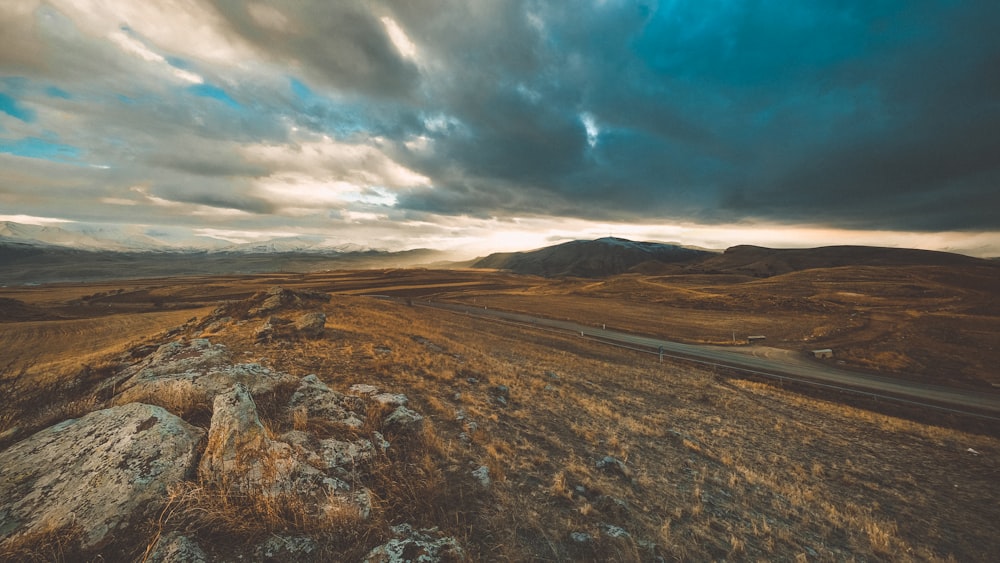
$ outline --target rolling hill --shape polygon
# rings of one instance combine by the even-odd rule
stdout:
[[[713,256],[713,252],[670,244],[647,242],[638,242],[612,237],[588,241],[578,240],[527,252],[501,253],[492,254],[474,263],[472,267],[507,270],[517,273],[555,277],[567,276],[586,277],[602,277],[624,273],[635,267],[652,261],[667,264],[689,263]]]
[[[668,273],[723,274],[741,275],[762,278],[810,269],[849,266],[967,266],[988,264],[992,261],[946,252],[899,248],[859,246],[833,246],[798,249],[777,249],[748,245],[734,246],[720,253],[669,244],[631,241],[617,238],[604,238],[590,241],[574,241],[527,252],[495,253],[475,262],[472,267],[505,270],[516,273],[552,277],[574,277],[601,278],[629,272],[655,275]]]

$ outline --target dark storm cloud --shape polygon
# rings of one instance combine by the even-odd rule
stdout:
[[[575,215],[596,218],[615,216],[691,218],[712,222],[752,218],[872,228],[941,229],[997,228],[1000,216],[981,212],[980,202],[996,202],[1000,120],[1000,36],[990,26],[1000,15],[995,2],[944,3],[927,1],[794,6],[778,2],[740,3],[608,3],[588,9],[558,4],[507,4],[503,13],[481,18],[458,9],[454,20],[444,11],[422,21],[416,11],[397,12],[408,29],[424,29],[425,47],[446,61],[440,107],[461,125],[437,135],[437,151],[418,167],[424,171],[462,170],[462,182],[451,182],[439,174],[438,190],[412,194],[401,203],[444,212],[468,213],[477,200],[494,213],[498,204],[514,213],[527,210],[507,187],[495,193],[497,183],[520,185],[526,194],[543,189]],[[588,146],[581,116],[586,111],[600,130],[595,147]],[[434,33],[447,25],[461,31],[445,36]]]
[[[303,0],[273,5],[248,3],[241,0],[211,0],[213,4],[231,27],[231,31],[282,63],[291,62],[301,66],[316,81],[338,89],[385,96],[407,96],[417,85],[418,73],[414,65],[406,61],[394,47],[379,16],[371,10],[372,3],[356,0],[340,0],[333,2],[322,0]]]

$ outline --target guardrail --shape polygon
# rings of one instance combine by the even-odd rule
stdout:
[[[1000,417],[945,406],[851,387],[826,383],[807,378],[762,371],[716,361],[711,361],[683,355],[663,352],[658,349],[627,344],[608,338],[578,332],[581,338],[606,345],[667,358],[736,371],[770,379],[843,392],[878,400],[882,400],[932,409],[939,411],[993,421],[1000,422]],[[424,301],[418,302],[414,301],[413,305],[427,307],[470,316],[489,321],[564,335],[577,333],[578,331],[550,326],[540,323],[529,323],[502,318],[492,314],[474,313],[479,308],[460,305],[445,305]]]

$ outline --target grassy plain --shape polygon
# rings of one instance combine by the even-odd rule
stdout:
[[[741,333],[766,333],[770,344],[797,350],[834,345],[843,360],[888,371],[900,369],[933,378],[938,360],[919,356],[924,345],[962,369],[947,372],[946,383],[985,386],[996,363],[995,336],[1000,333],[995,290],[975,272],[955,278],[934,270],[879,272],[853,269],[781,279],[625,276],[605,281],[583,280],[554,281],[496,273],[405,270],[190,278],[3,289],[5,313],[0,330],[5,345],[0,382],[6,402],[0,424],[0,448],[60,418],[107,406],[108,397],[91,394],[102,375],[123,360],[119,352],[184,337],[203,336],[224,344],[239,357],[299,376],[314,373],[335,389],[366,382],[409,395],[412,407],[430,418],[420,450],[399,461],[422,468],[417,474],[384,470],[377,526],[408,522],[419,527],[435,526],[461,540],[474,560],[797,560],[992,561],[1000,551],[1000,441],[993,432],[969,432],[932,417],[899,418],[830,398],[806,396],[688,364],[667,361],[578,339],[373,297],[377,295],[459,301],[609,325],[621,329],[697,342],[726,343],[736,319]],[[254,322],[232,324],[205,335],[196,322],[222,301],[241,299],[274,285],[333,293],[322,339],[257,343]],[[254,507],[219,507],[243,515],[235,540],[284,526],[324,541],[347,541],[342,553],[363,554],[375,540],[373,534],[343,535],[311,523],[252,519]],[[490,469],[491,488],[480,491],[470,473],[483,464]],[[224,520],[200,526],[201,535],[223,534]],[[303,421],[269,420],[275,433]],[[206,425],[205,413],[184,413],[197,424]],[[607,455],[623,463],[598,468]],[[196,502],[190,512],[209,513]]]

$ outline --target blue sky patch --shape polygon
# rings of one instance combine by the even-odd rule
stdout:
[[[16,140],[0,139],[0,153],[6,153],[24,157],[48,160],[56,162],[77,163],[82,152],[77,148],[70,145],[52,142],[35,136]]]
[[[20,104],[18,100],[4,93],[0,93],[0,111],[25,122],[30,123],[36,121],[36,116],[35,111]]]
[[[219,87],[207,83],[194,85],[187,88],[190,92],[198,96],[214,99],[226,104],[235,109],[241,109],[241,105],[232,98],[226,91]]]

